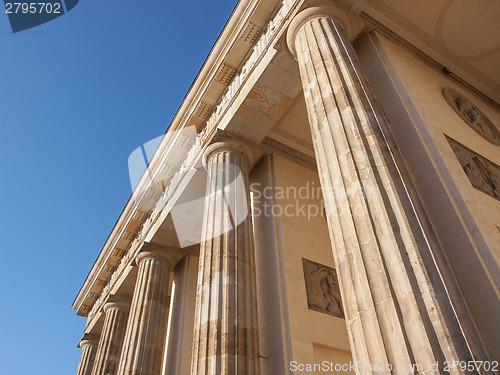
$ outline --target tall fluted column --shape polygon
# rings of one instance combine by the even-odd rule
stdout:
[[[441,372],[428,366],[439,361],[439,369],[443,370],[444,361],[472,361],[473,357],[433,260],[431,250],[423,234],[402,180],[382,134],[383,116],[370,90],[352,46],[340,21],[325,8],[315,7],[303,11],[292,21],[287,37],[290,50],[297,55],[319,173],[327,212],[330,233],[343,300],[354,359],[369,364],[383,363],[392,366],[394,373],[413,373],[412,364],[423,366],[421,371]],[[390,373],[388,369],[379,372],[362,365],[358,373]],[[476,373],[476,369],[468,372],[452,366],[449,373]]]
[[[168,293],[169,274],[180,257],[173,255],[171,250],[146,244],[138,255],[136,260],[139,270],[133,297],[118,371],[118,375],[160,375],[162,370],[162,363],[166,338],[169,300]]]
[[[115,375],[118,369],[119,360],[126,328],[130,304],[113,295],[108,298],[108,302],[104,305],[103,309],[105,314],[105,319],[96,354],[92,375]]]
[[[229,375],[246,375],[259,374],[259,362],[255,262],[251,221],[249,214],[249,164],[252,153],[250,149],[242,144],[231,141],[214,143],[206,150],[205,157],[208,174],[201,247],[196,302],[193,356],[191,374],[196,375],[216,374]]]
[[[93,335],[85,334],[78,344],[78,345],[82,350],[79,363],[77,368],[76,375],[91,375],[92,370],[94,362],[98,341]]]

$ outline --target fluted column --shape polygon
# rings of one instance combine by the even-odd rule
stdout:
[[[174,265],[180,258],[169,249],[161,248],[151,245],[145,244],[142,250],[138,255],[136,259],[139,268],[122,350],[118,372],[119,375],[161,375],[166,337],[169,301],[168,290],[169,275]]]
[[[108,299],[107,303],[102,307],[105,314],[105,319],[96,354],[92,375],[115,375],[118,369],[119,360],[122,349],[129,311],[130,303],[112,295]]]
[[[232,141],[214,143],[206,150],[205,157],[208,175],[200,256],[196,302],[193,355],[191,375],[213,374],[232,375],[246,375],[259,374],[259,361],[256,294],[255,262],[251,222],[249,215],[249,163],[252,153],[250,149],[242,144]]]
[[[327,213],[330,233],[343,300],[354,359],[369,364],[381,363],[391,365],[394,373],[412,373],[419,370],[407,368],[413,364],[422,365],[422,371],[437,373],[443,370],[444,361],[472,361],[473,357],[452,307],[436,266],[432,260],[432,253],[421,230],[404,185],[381,131],[384,119],[367,83],[360,65],[345,31],[336,14],[331,16],[331,9],[318,7],[305,10],[292,21],[287,37],[290,50],[297,55],[316,157]],[[379,372],[364,366],[358,369],[358,373],[390,373],[388,369]],[[450,373],[477,373],[474,369],[470,371],[451,366]],[[439,362],[439,370],[428,366]]]
[[[93,335],[85,334],[78,344],[78,345],[82,350],[79,363],[77,368],[76,375],[91,375],[92,370],[94,362],[98,341]]]

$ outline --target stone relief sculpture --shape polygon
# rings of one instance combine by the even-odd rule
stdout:
[[[500,201],[500,166],[483,157],[454,140],[446,136],[448,142],[450,145],[473,187],[494,198]]]
[[[344,315],[337,277],[335,269],[303,258],[303,266],[306,288],[307,300],[309,309],[337,317],[344,318]]]
[[[463,121],[477,133],[490,142],[496,145],[500,145],[500,132],[490,120],[470,101],[455,90],[447,87],[442,90],[443,96],[451,107]]]

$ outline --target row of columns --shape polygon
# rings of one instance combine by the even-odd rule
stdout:
[[[343,25],[325,7],[306,9],[293,20],[288,32],[288,44],[298,61],[327,214],[333,253],[337,269],[353,356],[356,361],[396,365],[427,364],[483,359],[480,352],[473,353],[456,316],[415,213],[382,131],[384,118],[370,90]],[[208,174],[197,288],[191,374],[259,374],[259,357],[255,265],[248,182],[253,151],[241,143],[231,141],[210,145],[204,155]],[[86,337],[81,341],[82,355],[77,375],[160,375],[166,334],[168,301],[167,290],[169,273],[180,258],[165,249],[145,248],[137,257],[139,272],[129,314],[126,305],[111,300],[105,307],[106,318],[99,343]],[[450,373],[478,373],[475,369],[461,370],[457,366]],[[425,367],[424,372],[441,373],[443,368],[437,370]],[[373,373],[369,366],[358,369],[362,373]]]
[[[249,175],[252,152],[247,146],[236,142],[219,142],[210,146],[205,154],[206,167],[208,172],[206,196],[196,298],[195,330],[193,344],[192,374],[259,374],[259,363],[255,260],[250,216]],[[99,342],[85,338],[80,343],[82,353],[77,375],[161,375],[166,339],[169,300],[168,296],[169,276],[174,266],[182,258],[182,252],[146,244],[137,256],[138,274],[130,309],[122,300],[113,299],[104,305],[105,321]]]
[[[103,307],[103,311],[105,315],[104,323],[99,340],[86,334],[79,344],[82,349],[77,375],[109,375],[122,374],[147,375],[160,374],[165,344],[169,303],[168,290],[170,272],[181,256],[179,252],[149,244],[145,244],[135,260],[138,266],[138,275],[132,301],[128,302],[115,296],[111,295]]]

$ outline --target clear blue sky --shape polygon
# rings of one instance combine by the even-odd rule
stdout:
[[[134,149],[149,140],[163,134],[237,1],[178,1],[82,0],[71,12],[49,23],[27,31],[11,34],[6,13],[0,12],[0,190],[1,195],[0,242],[2,270],[0,274],[0,375],[41,375],[74,374],[80,353],[76,346],[85,324],[85,318],[76,316],[70,305],[131,193],[127,168],[127,158]]]

